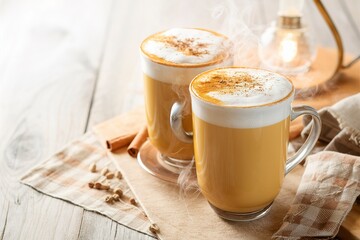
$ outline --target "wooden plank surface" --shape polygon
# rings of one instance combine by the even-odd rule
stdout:
[[[276,4],[272,1],[259,0],[223,1],[213,0],[209,1],[123,0],[118,1],[108,0],[80,1],[60,0],[47,1],[43,0],[0,0],[0,134],[2,141],[0,141],[0,239],[149,239],[152,238],[124,227],[103,216],[86,211],[69,203],[46,196],[18,183],[19,176],[36,164],[44,160],[72,139],[81,135],[93,125],[139,105],[143,105],[143,88],[138,53],[138,47],[142,39],[151,33],[175,26],[211,28],[226,34],[237,32],[248,33],[241,19],[254,29],[254,36],[258,37],[264,27],[276,14]],[[350,19],[352,30],[359,26],[359,16],[356,10],[357,0],[348,0],[340,4],[333,0],[326,3],[343,35],[346,50],[354,54],[358,54],[360,42],[356,30],[352,34],[348,29]],[[311,2],[304,8],[309,10],[305,14],[314,29],[320,45],[332,46],[333,42],[325,25]]]
[[[1,138],[0,147],[0,239],[76,239],[81,228],[83,209],[67,202],[49,197],[19,183],[18,179],[24,172],[47,158],[69,141],[82,135],[85,130],[92,96],[103,49],[104,37],[112,1],[98,0],[89,2],[82,0],[74,2],[61,0],[47,1],[38,0],[26,1],[17,0],[15,1],[1,1],[0,10],[0,134]]]

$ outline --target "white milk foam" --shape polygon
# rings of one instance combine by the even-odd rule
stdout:
[[[155,42],[150,39],[155,38],[155,35],[146,40],[142,43],[141,54],[141,65],[143,73],[156,80],[171,84],[182,85],[189,85],[191,81],[194,77],[202,72],[218,67],[231,66],[232,64],[232,58],[225,55],[223,59],[216,63],[203,66],[207,62],[222,53],[226,53],[227,48],[226,44],[228,44],[226,37],[216,36],[214,33],[203,30],[175,28],[158,34],[175,35],[182,39],[186,37],[193,38],[199,38],[196,42],[209,43],[213,43],[213,45],[209,45],[207,51],[209,52],[202,57],[186,56],[174,48],[166,47],[165,48],[163,43]],[[149,53],[159,57],[164,57],[164,63],[159,63],[150,58],[146,53]],[[179,62],[171,65],[167,65],[166,60],[170,59]],[[183,61],[188,60],[188,65]],[[194,61],[198,63],[194,65]]]
[[[258,69],[232,68],[211,70],[206,73],[196,77],[190,85],[190,90],[192,102],[192,110],[195,115],[205,121],[215,125],[231,128],[256,128],[271,125],[279,122],[290,116],[291,110],[291,104],[294,93],[292,84],[284,77],[278,74]],[[210,79],[211,73],[220,73],[225,81],[228,76],[232,76],[243,73],[249,74],[252,80],[257,83],[248,88],[246,84],[240,85],[235,91],[231,91],[231,93],[223,92],[220,89],[207,93],[212,97],[223,102],[218,104],[211,102],[200,96],[193,87],[194,82],[199,81],[205,82]]]
[[[196,29],[174,28],[155,35],[147,40],[141,45],[144,52],[158,57],[168,62],[178,64],[200,64],[213,61],[217,56],[223,52],[224,37],[218,36],[208,31]]]

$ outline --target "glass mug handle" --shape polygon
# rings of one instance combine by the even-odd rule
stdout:
[[[310,115],[312,118],[312,127],[309,135],[307,139],[300,149],[296,152],[294,156],[290,157],[286,162],[285,175],[287,174],[307,156],[311,151],[315,145],[319,137],[321,130],[321,120],[317,112],[314,108],[307,106],[297,106],[292,108],[291,115],[291,121],[302,115]],[[170,119],[170,125],[174,134],[178,139],[187,143],[192,143],[193,139],[193,134],[189,132],[184,131],[182,124],[181,114],[183,110],[184,104],[178,103],[180,102],[175,102],[171,108]]]
[[[186,143],[192,143],[193,141],[193,133],[191,132],[186,132],[183,127],[182,122],[182,114],[184,106],[184,103],[175,102],[172,107],[171,109],[170,116],[170,125],[173,132],[176,137],[180,140]]]
[[[291,120],[293,120],[302,115],[310,115],[312,118],[312,127],[309,135],[305,142],[297,152],[291,157],[286,161],[285,175],[287,174],[307,156],[311,151],[315,145],[320,135],[321,129],[321,120],[316,110],[312,107],[303,105],[304,106],[297,106],[292,108],[291,115]]]

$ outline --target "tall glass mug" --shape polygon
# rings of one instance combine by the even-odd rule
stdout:
[[[197,177],[201,191],[217,214],[225,219],[237,221],[248,221],[262,217],[269,211],[272,203],[280,191],[284,176],[306,157],[314,146],[320,134],[321,124],[319,116],[313,108],[306,106],[290,107],[294,96],[294,88],[290,80],[281,75],[266,70],[233,67],[215,69],[202,73],[193,79],[189,87],[191,95],[193,124],[194,128],[193,136]],[[312,116],[313,122],[312,131],[305,143],[294,156],[287,158],[287,151],[290,121],[303,114]],[[173,113],[173,124],[181,125],[176,117],[182,110],[180,105]]]
[[[181,120],[183,126],[186,131],[192,131],[192,123],[190,97],[188,87],[191,80],[198,74],[211,68],[231,65],[231,60],[228,54],[229,41],[226,37],[218,33],[209,30],[197,29],[174,28],[150,36],[143,41],[141,45],[141,62],[144,79],[145,99],[145,104],[149,137],[151,145],[159,151],[158,158],[169,166],[180,167],[189,163],[193,158],[193,146],[192,142],[185,138],[179,140],[172,132],[169,119],[172,106],[175,102],[180,102],[185,110]],[[141,158],[146,158],[146,154],[140,154]],[[140,159],[143,163],[147,159]]]

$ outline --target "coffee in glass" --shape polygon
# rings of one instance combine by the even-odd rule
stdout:
[[[192,122],[190,101],[190,97],[188,87],[191,80],[198,74],[204,71],[217,67],[231,65],[232,61],[229,54],[229,41],[225,36],[212,31],[201,29],[173,28],[150,36],[143,41],[141,45],[141,61],[144,79],[145,97],[145,104],[150,144],[159,151],[158,158],[169,169],[176,171],[177,167],[181,167],[188,164],[193,158],[193,143],[185,138],[179,139],[172,131],[170,125],[170,113],[172,105],[176,102],[180,102],[184,107],[183,115],[181,117],[182,124],[186,132],[192,131]],[[144,158],[138,161],[145,162]],[[140,154],[140,158],[145,156]]]
[[[258,69],[232,67],[215,69],[200,74],[190,83],[190,91],[192,103],[193,133],[197,179],[200,188],[203,194],[215,211],[223,218],[238,221],[248,221],[262,217],[268,212],[272,203],[280,191],[285,174],[298,164],[312,149],[320,134],[320,119],[316,111],[309,106],[290,107],[294,96],[294,88],[290,80],[283,76],[276,73]],[[290,121],[302,114],[310,115],[313,119],[313,127],[312,132],[302,148],[291,158],[287,159],[287,151]],[[182,111],[180,106],[173,114],[172,119],[177,119],[176,115]]]

